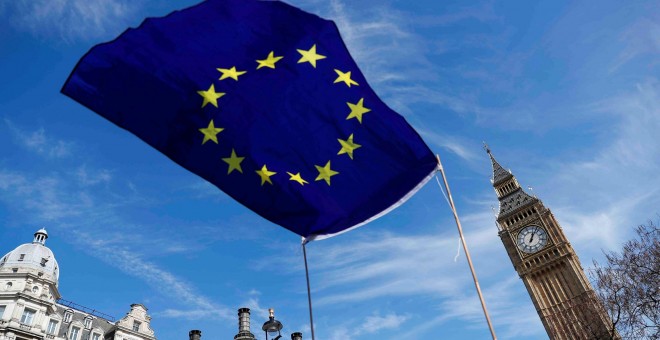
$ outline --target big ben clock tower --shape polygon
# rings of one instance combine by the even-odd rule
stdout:
[[[497,220],[500,237],[515,269],[524,283],[539,316],[548,334],[551,339],[615,339],[619,338],[585,274],[576,254],[551,211],[543,205],[542,201],[526,193],[520,186],[511,172],[506,170],[495,160],[490,150],[486,147],[493,169],[492,183],[499,200],[499,209]]]

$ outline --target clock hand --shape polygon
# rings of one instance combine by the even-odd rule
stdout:
[[[530,238],[529,243],[532,244],[534,235],[534,233],[531,233],[531,234]]]

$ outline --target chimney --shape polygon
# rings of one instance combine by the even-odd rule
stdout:
[[[239,308],[238,311],[238,320],[239,332],[234,337],[235,340],[256,340],[255,336],[250,332],[250,308]]]
[[[291,339],[294,340],[301,340],[303,339],[302,334],[301,332],[296,332],[291,334]]]
[[[201,330],[191,330],[189,333],[189,339],[192,340],[201,340]]]

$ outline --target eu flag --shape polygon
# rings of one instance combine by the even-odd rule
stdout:
[[[308,239],[330,236],[364,224],[403,202],[433,176],[437,162],[431,151],[403,118],[384,104],[373,91],[351,57],[334,23],[278,1],[234,0],[210,0],[160,18],[147,19],[137,28],[127,30],[113,41],[95,46],[81,59],[62,88],[63,93],[117,125],[131,132],[182,166],[210,182],[259,215]]]

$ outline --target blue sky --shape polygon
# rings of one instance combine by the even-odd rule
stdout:
[[[491,167],[480,143],[487,140],[498,160],[552,209],[585,267],[632,236],[633,227],[657,216],[660,199],[660,144],[657,137],[660,126],[660,4],[656,1],[542,1],[346,1],[296,0],[292,4],[337,22],[349,49],[377,93],[415,127],[433,150],[441,155],[495,329],[501,339],[537,339],[546,337],[540,321],[498,238],[491,207],[498,205],[489,180]],[[287,334],[300,330],[310,340],[303,261],[297,236],[264,220],[132,136],[59,93],[59,89],[79,58],[93,45],[112,39],[127,27],[138,25],[145,17],[160,16],[195,3],[191,1],[32,0],[0,2],[0,227],[0,252],[31,240],[33,231],[45,226],[52,237],[47,241],[61,265],[60,289],[64,298],[121,318],[132,302],[144,303],[153,317],[152,325],[159,339],[185,338],[189,329],[201,329],[207,339],[230,338],[237,332],[236,309],[247,306],[253,310],[253,333],[263,338],[259,327],[267,318],[267,308],[273,307]],[[317,339],[487,339],[489,335],[463,253],[456,259],[458,237],[452,215],[434,179],[408,202],[390,214],[360,229],[308,245]]]

